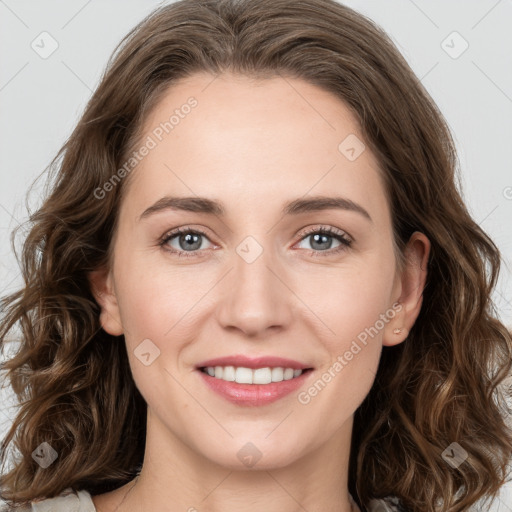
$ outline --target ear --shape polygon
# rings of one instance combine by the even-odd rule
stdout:
[[[405,250],[406,263],[401,275],[398,278],[398,290],[394,303],[398,302],[400,306],[395,308],[396,314],[385,326],[383,337],[383,345],[388,346],[393,346],[405,341],[417,318],[420,312],[423,299],[423,293],[427,276],[427,266],[431,245],[429,240],[422,232],[414,232],[411,236]],[[401,329],[401,332],[397,333],[396,329]]]
[[[108,333],[115,336],[122,335],[124,331],[122,326],[118,303],[113,282],[113,277],[111,271],[105,268],[102,268],[88,273],[88,278],[92,293],[101,309],[100,318],[100,322],[103,329]]]

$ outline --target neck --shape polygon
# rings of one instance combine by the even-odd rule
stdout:
[[[110,493],[92,498],[98,512],[140,512],[150,510],[172,511],[177,510],[195,511],[206,510],[213,512],[260,512],[296,512],[306,510],[321,510],[327,512],[361,512],[348,492],[348,468],[352,422],[352,418],[324,445],[313,447],[300,457],[293,459],[288,454],[284,462],[259,443],[263,456],[253,467],[240,469],[240,462],[237,458],[231,466],[218,464],[194,450],[170,433],[158,419],[148,411],[148,424],[144,462],[139,476],[121,488]],[[249,445],[241,438],[237,443],[231,442],[226,451],[232,446]],[[270,453],[265,464],[264,453]]]

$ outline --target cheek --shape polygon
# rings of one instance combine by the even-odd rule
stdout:
[[[382,335],[385,325],[393,316],[387,315],[389,306],[390,280],[385,274],[369,272],[365,273],[353,273],[330,282],[331,292],[324,296],[324,309],[320,317],[329,330],[323,326],[319,328],[324,334],[319,339],[328,355],[318,372],[316,380],[307,388],[301,391],[297,398],[309,417],[319,418],[323,429],[336,430],[360,405],[372,388],[382,349]]]
[[[336,333],[344,340],[348,337],[352,339],[376,325],[378,330],[382,331],[381,315],[385,315],[390,307],[389,298],[392,283],[386,278],[379,276],[379,279],[369,279],[365,281],[359,280],[353,283],[348,287],[341,290],[332,299],[331,304],[337,304],[336,308],[332,307],[331,315],[334,320]]]
[[[311,286],[309,296],[313,309],[329,329],[322,329],[326,334],[322,338],[332,360],[341,355],[353,366],[361,365],[371,367],[377,366],[382,344],[382,336],[384,328],[394,316],[395,312],[392,308],[391,297],[394,280],[394,261],[392,257],[379,255],[375,253],[355,261],[350,267],[340,268],[334,273],[329,273],[328,279],[310,280]]]
[[[211,277],[204,272],[193,272],[188,268],[166,265],[165,259],[152,253],[150,257],[142,253],[130,255],[119,261],[116,272],[116,288],[121,318],[125,334],[125,341],[135,379],[143,386],[148,374],[147,368],[174,371],[181,352],[198,335],[198,316],[201,312],[201,300],[211,286]],[[139,359],[149,352],[149,360],[155,358],[149,367],[145,367]]]
[[[165,258],[158,253],[159,249],[152,249],[146,252],[142,250],[131,252],[119,248],[120,257],[116,262],[116,291],[122,320],[128,336],[132,338],[153,336],[159,339],[164,338],[166,334],[173,326],[200,297],[197,278],[192,273],[166,262]]]
[[[176,360],[187,341],[180,320],[190,308],[183,300],[182,294],[163,279],[157,279],[156,273],[150,271],[138,272],[134,264],[118,288],[121,316],[125,333],[126,348],[133,377],[137,387],[148,404],[156,411],[164,404],[170,402],[182,405],[185,401],[175,380]]]

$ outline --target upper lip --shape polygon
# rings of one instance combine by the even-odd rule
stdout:
[[[206,360],[196,365],[197,368],[221,366],[230,366],[251,368],[254,369],[268,367],[278,367],[298,369],[304,370],[312,367],[291,359],[274,356],[249,357],[242,355],[232,355]]]

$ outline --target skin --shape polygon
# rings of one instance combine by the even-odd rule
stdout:
[[[372,387],[383,346],[397,345],[405,340],[420,311],[430,244],[424,233],[414,232],[406,249],[407,265],[401,273],[397,271],[390,214],[378,162],[367,147],[355,161],[348,160],[337,147],[351,133],[363,140],[357,119],[338,97],[302,80],[280,77],[258,80],[226,73],[217,77],[200,73],[174,84],[145,120],[143,140],[192,95],[199,103],[133,170],[119,213],[119,224],[113,242],[113,266],[90,273],[91,286],[101,308],[101,326],[112,335],[124,334],[133,377],[148,405],[146,452],[140,477],[113,492],[92,497],[98,512],[153,510],[232,512],[294,512],[300,510],[342,512],[353,511],[347,485],[348,463],[354,413]],[[203,360],[232,354],[273,355],[295,359],[315,368],[299,392],[307,389],[345,353],[360,333],[371,326],[399,300],[402,308],[308,404],[299,403],[296,391],[272,404],[258,407],[236,406],[207,388],[194,366]],[[365,207],[373,222],[356,212],[332,209],[283,217],[280,210],[286,201],[313,195],[341,195]],[[226,208],[226,217],[168,209],[139,220],[141,213],[166,194],[180,196],[203,196],[221,201]],[[203,229],[207,234],[195,256],[187,258],[169,254],[157,241],[177,227]],[[353,239],[352,246],[326,256],[341,244],[333,237],[316,247],[311,235],[304,236],[305,228],[333,227]],[[250,265],[235,250],[247,236],[253,236],[264,252]],[[133,353],[143,339],[151,339],[161,354],[147,367]],[[236,455],[249,441],[263,454],[255,466],[246,467]],[[168,248],[187,251],[179,236],[166,243]]]

